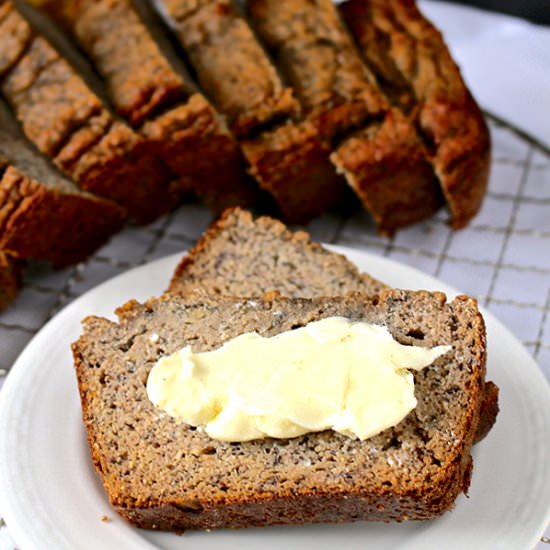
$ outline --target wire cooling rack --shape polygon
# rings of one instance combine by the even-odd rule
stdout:
[[[327,215],[312,222],[306,228],[316,240],[353,247],[389,257],[427,272],[475,297],[514,332],[538,362],[546,377],[550,377],[550,151],[494,117],[488,116],[493,142],[493,159],[489,190],[482,210],[469,227],[455,233],[445,225],[446,214],[442,212],[426,222],[401,231],[393,239],[379,237],[367,214],[359,212],[345,216]],[[53,272],[43,265],[31,264],[24,273],[24,287],[16,303],[0,315],[0,383],[21,351],[37,331],[63,307],[89,289],[128,269],[166,255],[185,251],[212,221],[211,212],[198,205],[185,205],[147,228],[128,227],[86,262],[59,272]]]

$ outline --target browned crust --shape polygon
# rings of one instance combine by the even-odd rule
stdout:
[[[451,509],[458,494],[462,492],[464,485],[469,486],[470,460],[464,466],[460,465],[451,467],[450,479],[441,490],[419,495],[402,495],[359,493],[350,492],[329,494],[321,491],[314,493],[285,494],[275,498],[225,502],[177,502],[132,508],[112,503],[117,512],[131,523],[139,527],[161,530],[170,530],[261,527],[277,525],[329,523],[342,523],[358,521],[379,521],[383,522],[432,519]],[[423,500],[422,509],[419,509],[417,498]]]
[[[16,297],[19,291],[21,280],[21,266],[20,262],[3,251],[0,250],[0,310],[5,309]]]
[[[175,174],[179,175],[179,186],[185,191],[200,197],[206,205],[216,212],[228,207],[238,205],[251,207],[258,201],[258,188],[246,175],[245,162],[239,147],[231,133],[223,128],[218,116],[212,107],[201,94],[193,94],[186,103],[165,112],[146,122],[141,129],[142,134]]]
[[[389,98],[411,117],[431,152],[434,170],[438,177],[451,214],[451,225],[456,229],[464,227],[479,210],[487,187],[490,162],[490,137],[483,115],[465,85],[458,68],[452,59],[440,33],[421,13],[413,0],[397,0],[391,3],[380,0],[349,0],[339,7],[343,17],[353,34],[367,63],[376,73]]]
[[[291,90],[282,84],[273,65],[256,39],[247,22],[238,12],[229,0],[211,0],[200,2],[189,0],[164,0],[163,4],[175,26],[177,35],[195,69],[199,83],[209,95],[219,110],[228,116],[231,129],[239,137],[244,137],[261,126],[296,113],[299,106],[292,96]]]
[[[178,193],[170,187],[171,176],[147,144],[127,126],[113,118],[71,65],[43,38],[32,32],[28,23],[9,1],[2,6],[9,11],[9,16],[0,22],[0,33],[4,35],[6,20],[17,23],[18,43],[0,43],[0,59],[10,59],[5,62],[6,70],[1,69],[0,89],[14,110],[28,138],[66,174],[79,183],[82,188],[111,199],[122,204],[137,221],[145,223],[168,211],[178,199]]]
[[[56,268],[60,268],[81,261],[106,242],[108,238],[122,228],[125,218],[125,211],[112,202],[78,193],[71,194],[47,188],[40,183],[28,177],[19,170],[10,165],[4,173],[0,181],[0,248],[22,258],[34,259],[52,262]]]
[[[339,171],[345,175],[347,180],[375,221],[381,234],[391,236],[397,229],[428,218],[442,206],[444,202],[437,179],[423,147],[409,121],[396,108],[387,112],[382,122],[374,124],[343,141],[330,158]]]
[[[285,221],[289,223],[305,223],[325,211],[336,208],[345,196],[346,185],[343,179],[338,175],[328,159],[330,150],[325,142],[321,140],[317,131],[309,121],[298,124],[285,124],[271,131],[262,133],[258,137],[240,142],[243,152],[250,166],[249,172],[259,183],[261,187],[272,194]]]
[[[498,396],[499,398],[499,388],[491,381],[487,381],[485,384],[485,390],[483,400],[481,407],[480,419],[475,440],[476,443],[485,438],[496,421],[499,411]]]

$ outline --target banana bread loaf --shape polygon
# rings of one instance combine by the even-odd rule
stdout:
[[[277,298],[251,299],[165,297],[142,304],[130,303],[119,310],[119,324],[100,318],[87,318],[81,338],[72,346],[90,449],[114,510],[137,526],[156,529],[238,527],[366,520],[393,521],[431,519],[452,508],[457,495],[468,489],[472,468],[471,448],[477,431],[484,389],[485,365],[485,328],[474,300],[462,296],[447,304],[444,294],[389,290],[374,298],[361,295],[310,300]],[[212,350],[241,333],[255,331],[268,337],[315,320],[336,315],[386,326],[399,343],[426,346],[451,344],[453,350],[413,376],[418,405],[400,424],[362,442],[330,431],[309,434],[287,440],[265,439],[234,444],[212,440],[208,435],[156,409],[147,397],[145,385],[150,369],[159,358],[191,343],[195,351]]]

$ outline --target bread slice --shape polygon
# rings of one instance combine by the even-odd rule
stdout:
[[[171,209],[178,197],[170,185],[171,176],[155,153],[131,128],[112,116],[98,96],[70,63],[56,51],[49,41],[35,32],[21,12],[16,9],[11,1],[2,1],[0,8],[0,92],[10,104],[30,141],[63,172],[77,182],[83,189],[113,200],[124,206],[137,221],[144,223]]]
[[[337,136],[341,137],[352,129],[359,128],[367,121],[383,114],[388,104],[376,86],[374,80],[363,64],[350,36],[341,21],[337,10],[331,0],[320,0],[314,3],[303,0],[248,0],[246,4],[247,10],[255,29],[272,54],[279,68],[293,88],[302,106],[304,117],[313,122],[323,138],[330,143]]]
[[[8,254],[0,250],[0,311],[6,308],[16,297],[20,288],[21,278],[21,265],[19,261]]]
[[[245,176],[245,165],[236,141],[219,115],[182,71],[175,70],[177,61],[167,46],[166,37],[158,31],[159,22],[151,11],[144,8],[139,13],[132,0],[83,0],[78,2],[66,1],[42,2],[42,10],[52,16],[71,37],[90,60],[104,82],[109,98],[117,112],[139,133],[166,164],[178,179],[183,192],[196,195],[215,210],[234,205],[252,205],[256,197],[253,186]]]
[[[174,273],[168,292],[184,294],[198,290],[212,295],[239,296],[243,297],[260,296],[264,293],[275,290],[288,297],[311,297],[334,296],[356,291],[371,294],[377,293],[386,286],[369,275],[360,273],[355,266],[343,256],[331,251],[311,241],[308,234],[302,231],[292,232],[282,223],[266,216],[255,219],[248,211],[237,208],[226,210],[201,238],[192,250],[184,257]]]
[[[112,202],[81,191],[75,184],[63,176],[25,141],[4,103],[0,99],[0,248],[20,258],[48,261],[58,268],[83,260],[122,228],[126,215],[124,209]]]
[[[83,336],[72,346],[89,445],[96,466],[115,511],[139,527],[179,530],[365,520],[393,521],[431,519],[450,509],[459,493],[468,490],[472,468],[471,447],[477,431],[484,392],[485,362],[485,328],[474,299],[462,296],[449,303],[441,293],[388,290],[373,298],[357,294],[339,298],[295,299],[268,296],[254,300],[245,299],[168,296],[141,305],[133,301],[119,310],[120,323],[92,317],[85,320]],[[161,357],[191,343],[195,351],[213,350],[229,339],[252,330],[269,337],[332,315],[384,325],[400,343],[424,346],[452,344],[452,351],[415,375],[416,408],[398,425],[362,442],[328,431],[285,440],[267,439],[235,444],[220,442],[156,409],[147,397],[145,385],[150,368]]]
[[[268,217],[253,218],[249,212],[237,208],[228,210],[216,221],[182,260],[176,269],[167,292],[173,294],[202,293],[210,295],[257,297],[274,290],[285,296],[295,298],[301,297],[314,298],[345,295],[350,292],[359,292],[373,296],[388,288],[385,284],[366,273],[360,273],[355,265],[343,256],[328,250],[319,244],[311,241],[308,234],[302,231],[292,232],[280,222]],[[498,387],[487,381],[482,412],[482,418],[476,440],[483,439],[494,424],[498,411]]]
[[[398,0],[388,2],[384,0],[347,0],[339,8],[369,66],[375,73],[388,97],[412,119],[431,154],[434,170],[438,178],[450,212],[452,225],[455,230],[466,225],[479,210],[487,188],[490,159],[490,137],[483,115],[467,88],[455,63],[440,33],[421,13],[413,0]]]
[[[235,5],[229,0],[161,0],[161,4],[170,23],[195,70],[199,82],[220,110],[227,115],[231,129],[239,137],[243,137],[277,120],[285,119],[298,111],[299,105],[293,97],[291,89],[283,84],[269,58]]]

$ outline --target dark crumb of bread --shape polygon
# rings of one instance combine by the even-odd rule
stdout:
[[[119,323],[99,318],[87,318],[83,336],[72,346],[90,450],[114,509],[136,526],[167,530],[366,520],[392,521],[431,519],[450,509],[458,494],[468,489],[472,466],[470,450],[477,433],[485,383],[485,328],[475,300],[462,296],[449,303],[441,293],[388,290],[373,298],[357,294],[327,299],[288,299],[273,296],[255,299],[166,296],[141,305],[134,301],[118,310]],[[317,319],[337,315],[384,325],[400,343],[427,346],[451,344],[454,350],[414,376],[417,407],[399,425],[363,442],[330,431],[310,434],[287,440],[265,439],[235,444],[217,441],[156,409],[147,397],[145,385],[149,371],[161,355],[170,354],[191,342],[196,352],[213,349],[242,332],[256,331],[268,337]],[[150,338],[152,332],[161,336],[155,344]]]

